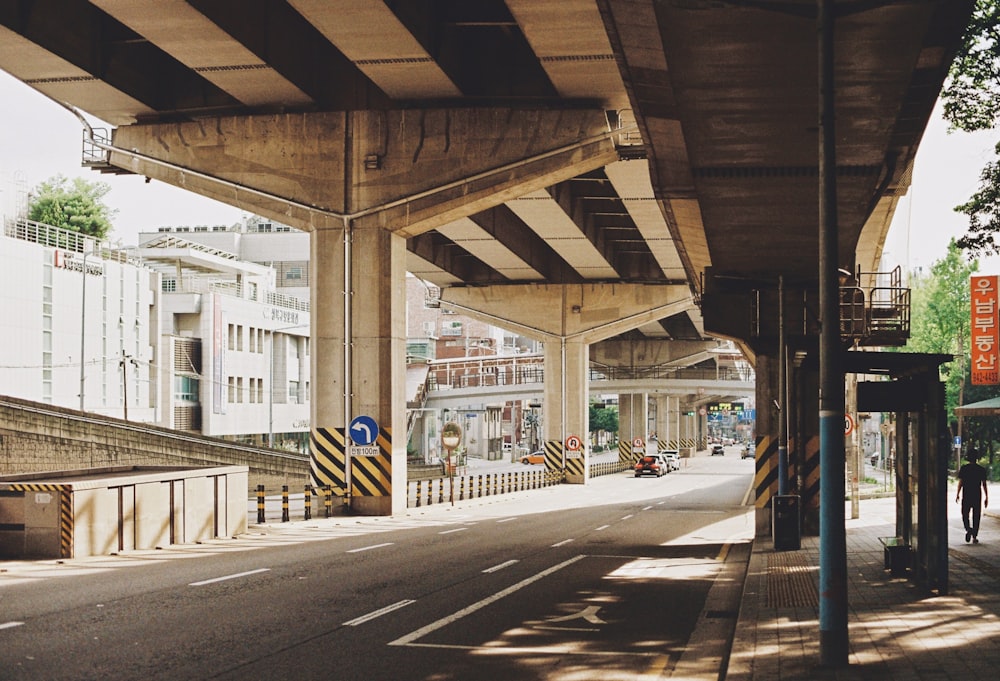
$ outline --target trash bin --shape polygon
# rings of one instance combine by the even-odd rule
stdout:
[[[797,495],[776,495],[772,501],[772,526],[773,547],[775,551],[792,550],[798,550],[801,546],[801,498]]]

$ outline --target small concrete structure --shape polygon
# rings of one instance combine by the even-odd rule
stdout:
[[[112,467],[37,473],[0,477],[0,559],[74,558],[161,547],[241,534],[247,531],[247,466],[229,466],[194,468],[137,467]]]

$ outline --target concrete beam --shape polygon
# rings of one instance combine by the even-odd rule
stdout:
[[[638,327],[652,320],[663,318],[694,307],[688,287],[684,285],[592,284],[525,285],[444,288],[441,293],[442,306],[460,311],[469,316],[544,341],[559,338],[577,338],[590,345]]]
[[[457,109],[326,112],[227,117],[189,122],[124,126],[114,130],[110,163],[123,169],[171,184],[307,231],[335,227],[349,216],[356,228],[379,227],[408,238],[616,161],[618,156],[603,110],[516,110],[505,108]]]

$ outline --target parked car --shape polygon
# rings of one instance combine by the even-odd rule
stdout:
[[[640,477],[647,474],[652,474],[659,478],[668,472],[668,465],[664,459],[658,454],[646,454],[634,465],[634,477]]]
[[[540,450],[521,456],[520,461],[521,463],[526,465],[535,464],[543,464],[545,460],[544,451]]]
[[[675,471],[680,469],[680,462],[679,452],[676,450],[665,450],[661,452],[661,454],[667,464],[668,472]]]
[[[742,451],[741,457],[742,459],[749,458],[754,458],[755,454],[755,448],[753,442],[748,441],[745,445]]]
[[[724,456],[725,454],[725,450],[723,444],[716,444],[712,445],[711,452],[711,456],[717,456],[715,455]]]

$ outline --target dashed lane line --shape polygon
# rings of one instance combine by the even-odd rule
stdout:
[[[387,542],[358,548],[345,551],[347,553],[358,553],[394,545],[394,542]]]
[[[200,586],[225,581],[244,577],[269,571],[269,568],[262,568],[258,569],[219,577],[192,583],[188,586]]]

